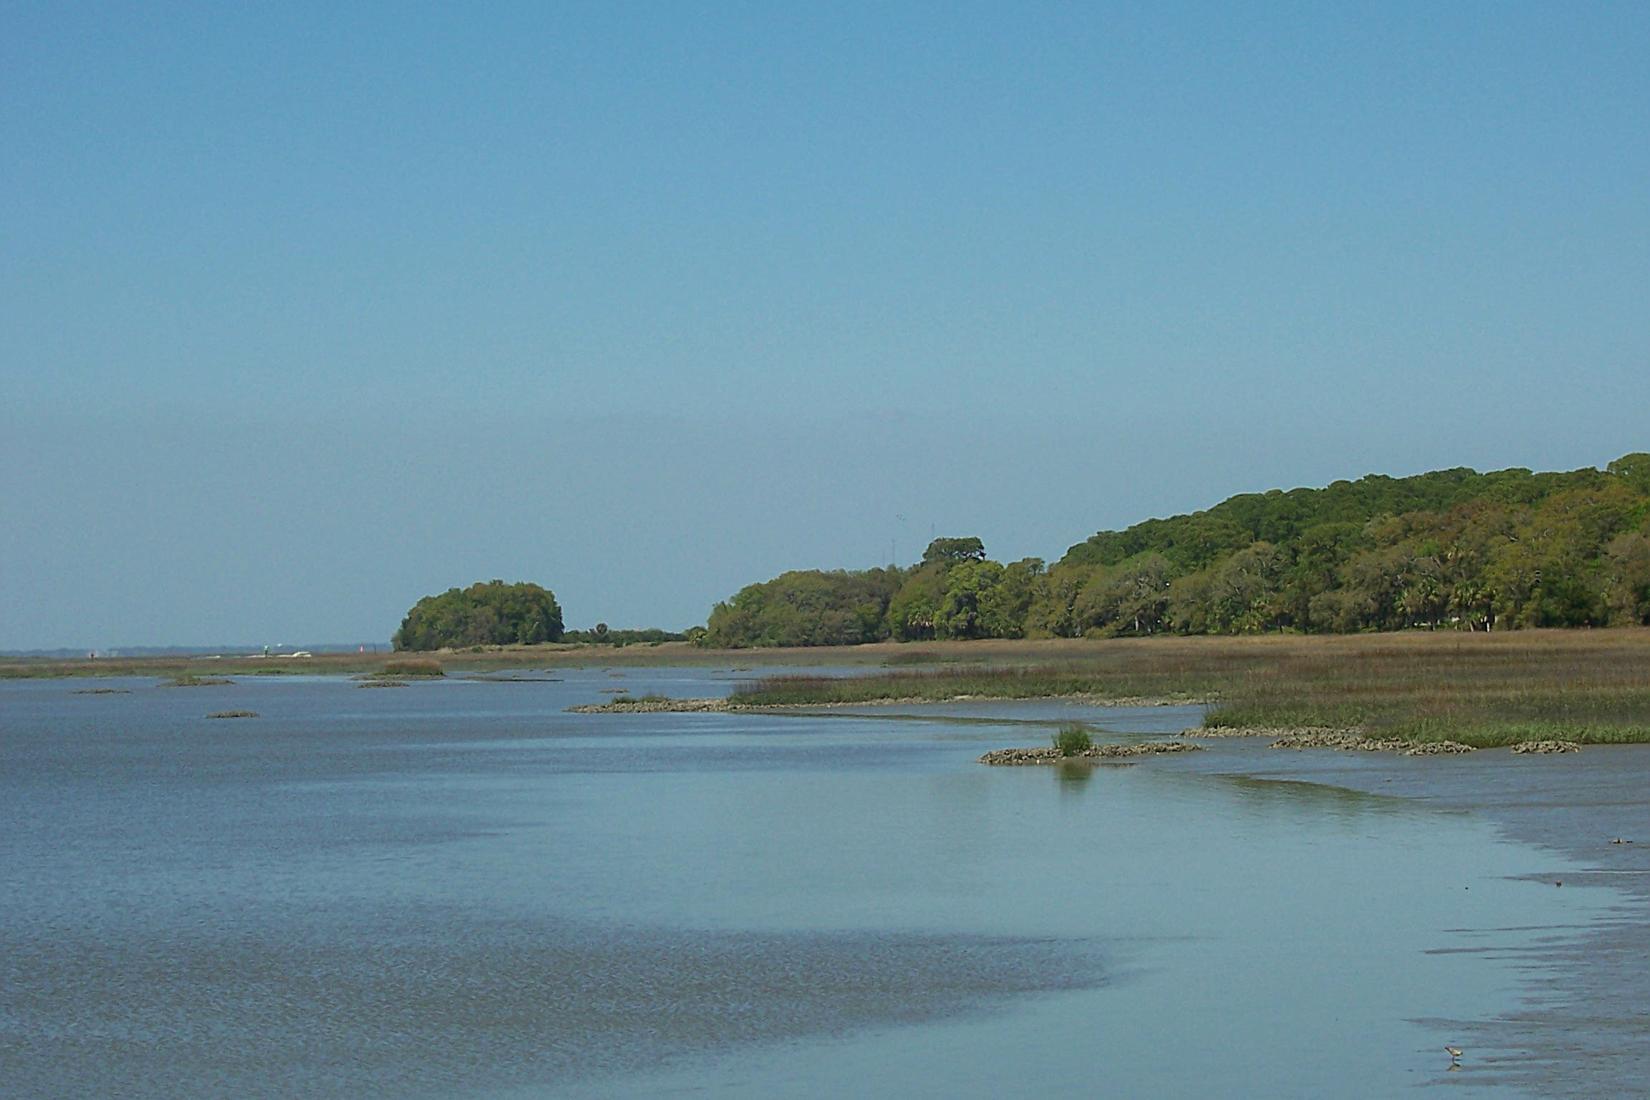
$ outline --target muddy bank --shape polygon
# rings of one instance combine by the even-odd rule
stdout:
[[[1419,742],[1396,738],[1370,737],[1360,730],[1323,727],[1280,728],[1276,727],[1219,727],[1186,729],[1178,736],[1199,739],[1248,738],[1272,738],[1269,748],[1280,749],[1328,748],[1345,751],[1394,752],[1409,756],[1454,755],[1477,751],[1477,747],[1451,740]],[[1550,754],[1579,752],[1582,746],[1575,741],[1549,739],[1516,743],[1510,746],[1511,752],[1517,754]]]
[[[617,698],[601,703],[577,705],[567,708],[568,712],[586,714],[613,713],[650,713],[769,712],[787,710],[833,710],[896,706],[1058,701],[1102,707],[1160,707],[1204,704],[1208,700],[1182,697],[1101,697],[1090,695],[1064,695],[1015,698],[961,694],[941,699],[914,696],[851,701],[749,704],[726,698]]]
[[[1313,730],[1301,730],[1276,738],[1268,747],[1274,749],[1291,749],[1328,748],[1346,751],[1395,752],[1410,756],[1460,754],[1475,751],[1473,747],[1454,741],[1418,742],[1392,738],[1373,738],[1355,731]]]
[[[567,708],[567,712],[585,714],[626,713],[688,713],[725,712],[737,709],[725,698],[661,698],[617,698],[604,703],[576,705]]]
[[[1189,738],[1210,739],[1239,738],[1278,738],[1306,733],[1341,733],[1349,731],[1333,730],[1327,727],[1235,727],[1197,727],[1184,730],[1178,736]]]
[[[1201,747],[1185,741],[1149,741],[1136,743],[1096,745],[1077,753],[1063,754],[1053,747],[1013,748],[994,750],[979,757],[978,763],[997,766],[1050,765],[1091,760],[1124,758],[1163,754],[1201,751]]]
[[[1392,752],[1410,756],[1453,755],[1475,751],[1474,747],[1456,741],[1418,742],[1394,738],[1376,738],[1368,736],[1356,729],[1339,729],[1326,727],[1277,728],[1271,727],[1222,727],[1185,730],[1180,736],[1188,738],[1271,738],[1269,749],[1299,749],[1325,748],[1345,751]],[[1549,750],[1520,750],[1525,751],[1553,751]]]

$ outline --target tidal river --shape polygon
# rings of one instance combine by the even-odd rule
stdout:
[[[726,692],[739,674],[712,670],[545,671],[366,691],[342,678],[254,678],[188,689],[142,680],[0,682],[0,1095],[33,1096],[1393,1096],[1414,1088],[1476,1086],[1475,1095],[1612,1094],[1633,1068],[1600,1052],[1567,1066],[1538,1022],[1565,1018],[1566,970],[1640,902],[1573,852],[1448,791],[1495,780],[1494,763],[1306,758],[1237,744],[1095,769],[987,768],[974,761],[987,748],[1047,742],[1050,721],[1083,716],[1124,737],[1196,725],[1195,708],[1101,710],[1050,703],[901,708],[845,714],[566,714],[619,688],[698,697]],[[1599,977],[1591,995],[1636,1004],[1641,972]],[[1444,1045],[1468,1048],[1455,1070]]]

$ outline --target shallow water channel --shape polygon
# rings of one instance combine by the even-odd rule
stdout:
[[[7,1095],[978,1096],[1391,1096],[1407,1088],[1480,1084],[1479,1094],[1520,1094],[1530,1082],[1484,1066],[1517,1050],[1490,1025],[1545,995],[1530,954],[1577,941],[1621,906],[1613,887],[1557,889],[1546,878],[1583,869],[1471,809],[1317,782],[1245,775],[1235,747],[1098,768],[985,768],[974,761],[987,748],[1047,742],[1051,722],[1083,716],[1122,736],[1170,733],[1198,722],[1195,708],[1101,710],[1050,703],[891,708],[853,713],[568,715],[618,687],[686,696],[721,694],[737,677],[726,670],[543,671],[520,682],[458,679],[365,691],[342,679],[244,678],[225,686],[178,688],[148,680],[0,682],[0,1059]],[[1453,1072],[1443,1045],[1477,1043]],[[235,708],[259,718],[207,720]]]

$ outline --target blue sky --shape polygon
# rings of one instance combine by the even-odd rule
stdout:
[[[798,567],[856,567],[915,558],[931,533],[981,535],[994,556],[1051,558],[1095,530],[1208,505],[1234,492],[1447,466],[1577,468],[1650,447],[1650,7],[1641,4],[911,5],[334,5],[105,7],[3,3],[0,18],[0,647],[385,639],[419,595],[491,577],[538,580],[556,590],[571,624],[690,626],[742,584]]]

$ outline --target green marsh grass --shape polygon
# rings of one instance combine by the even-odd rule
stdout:
[[[1086,727],[1077,723],[1069,723],[1061,726],[1057,732],[1052,735],[1052,744],[1062,757],[1071,757],[1080,755],[1093,746],[1092,736]]]

